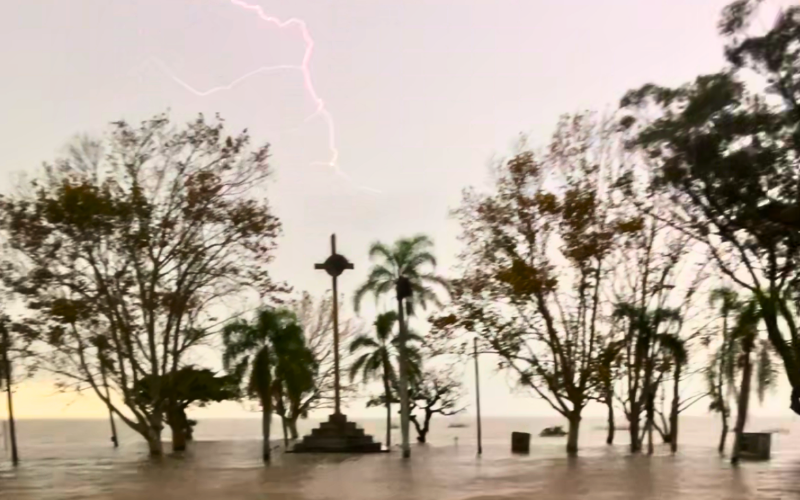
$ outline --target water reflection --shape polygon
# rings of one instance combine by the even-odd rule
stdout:
[[[101,430],[94,439],[87,426],[82,438],[55,435],[27,425],[22,466],[15,470],[0,460],[0,499],[27,500],[101,499],[190,500],[223,499],[322,499],[383,500],[434,499],[439,500],[551,498],[568,499],[690,499],[800,498],[800,457],[793,436],[779,438],[773,462],[761,464],[751,463],[735,469],[716,455],[708,429],[686,425],[686,443],[675,457],[663,446],[657,447],[656,456],[629,456],[623,442],[614,447],[603,446],[603,432],[586,433],[580,458],[564,457],[563,441],[534,440],[531,455],[511,455],[509,447],[510,429],[526,429],[518,423],[485,427],[484,456],[476,457],[470,429],[460,429],[459,445],[455,447],[452,432],[441,428],[432,445],[414,447],[412,461],[401,461],[398,452],[365,456],[277,454],[268,468],[260,462],[260,443],[256,435],[240,436],[229,426],[213,430],[210,424],[185,454],[150,460],[145,446],[133,436],[117,451],[109,446]],[[70,428],[61,425],[58,433]]]

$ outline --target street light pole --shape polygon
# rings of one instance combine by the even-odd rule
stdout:
[[[478,354],[477,347],[477,338],[473,338],[473,349],[475,372],[476,403],[477,417],[477,435],[478,455],[482,455],[482,438],[481,415],[480,398]]]

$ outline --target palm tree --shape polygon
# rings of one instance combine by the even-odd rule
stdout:
[[[382,260],[371,268],[366,282],[357,289],[354,299],[354,309],[358,313],[363,298],[370,293],[377,299],[394,289],[396,293],[400,331],[398,346],[399,352],[399,389],[401,404],[401,425],[403,452],[404,459],[410,457],[409,429],[408,366],[406,347],[407,334],[405,314],[412,315],[416,306],[426,309],[428,302],[441,307],[441,303],[432,286],[439,286],[449,293],[449,285],[446,279],[425,270],[426,267],[435,268],[436,260],[431,251],[433,244],[430,238],[424,235],[420,235],[410,238],[401,238],[391,246],[378,242],[373,243],[369,250],[370,260]]]
[[[356,337],[350,345],[350,352],[355,353],[361,351],[366,351],[357,358],[350,369],[350,381],[354,380],[360,371],[362,379],[365,383],[380,376],[383,383],[386,412],[386,443],[387,449],[391,449],[391,405],[393,380],[397,377],[391,360],[394,356],[393,341],[396,337],[391,334],[397,319],[397,314],[391,311],[379,315],[375,322],[375,333],[374,337],[363,334]]]
[[[676,453],[678,445],[678,418],[680,411],[680,399],[679,386],[682,368],[685,366],[688,360],[688,353],[686,347],[686,342],[675,334],[665,333],[659,335],[659,342],[665,350],[673,365],[673,393],[670,414],[670,419],[669,440],[672,453]]]
[[[738,344],[731,334],[729,326],[729,319],[732,314],[741,311],[742,304],[735,291],[727,287],[715,288],[711,293],[709,301],[712,306],[719,304],[719,313],[722,318],[721,343],[719,348],[712,358],[711,363],[707,370],[707,377],[710,393],[712,397],[711,410],[719,412],[722,420],[722,429],[718,449],[719,454],[723,454],[729,429],[728,420],[730,416],[730,408],[728,402],[728,397],[732,390],[737,369],[735,362]]]
[[[277,330],[271,336],[274,355],[274,388],[273,392],[281,419],[285,446],[288,446],[289,439],[287,431],[290,430],[293,438],[297,438],[296,421],[301,415],[301,406],[303,398],[315,390],[315,380],[318,364],[308,346],[301,326],[293,313],[286,312],[288,319],[284,327]]]
[[[733,339],[737,342],[738,366],[741,370],[741,384],[738,395],[738,403],[733,452],[730,461],[735,464],[739,461],[743,434],[747,419],[752,380],[753,368],[751,357],[752,351],[758,347],[757,360],[757,389],[759,398],[762,402],[767,388],[773,385],[775,381],[774,372],[771,365],[770,348],[768,342],[758,340],[758,325],[762,318],[760,310],[755,300],[751,300],[744,305],[738,315],[736,324],[731,332]]]
[[[366,351],[357,358],[351,366],[349,375],[351,382],[361,373],[361,379],[365,383],[378,378],[382,381],[384,389],[384,398],[386,409],[386,443],[387,449],[391,449],[391,404],[393,400],[393,389],[398,385],[396,373],[392,360],[398,350],[399,336],[392,333],[398,318],[396,312],[390,311],[379,315],[374,323],[375,327],[375,337],[364,334],[357,336],[351,343],[349,348],[351,353]],[[409,371],[412,379],[418,378],[418,374],[421,370],[421,357],[417,349],[407,346]],[[421,341],[421,337],[413,333],[409,333],[407,339]]]
[[[290,311],[264,308],[257,313],[254,323],[239,319],[227,324],[223,329],[223,341],[225,348],[223,356],[223,364],[227,372],[234,374],[238,380],[247,379],[247,391],[250,396],[258,399],[262,407],[262,427],[263,439],[262,456],[265,463],[270,460],[271,450],[269,441],[273,402],[275,374],[277,362],[274,341],[284,335],[287,329],[296,326],[296,320]]]

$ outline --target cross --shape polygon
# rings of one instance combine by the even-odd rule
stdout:
[[[323,264],[315,264],[315,269],[320,270],[324,270],[332,277],[333,297],[333,307],[332,311],[334,334],[334,354],[335,414],[340,414],[340,386],[339,353],[338,302],[337,278],[346,270],[354,268],[353,264],[348,261],[346,257],[336,253],[336,237],[334,233],[331,236],[331,254]]]

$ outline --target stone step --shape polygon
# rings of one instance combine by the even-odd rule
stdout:
[[[295,452],[381,452],[381,444],[373,442],[371,439],[357,440],[359,441],[336,439],[317,439],[305,440],[301,443],[298,443],[293,450]]]
[[[318,444],[331,445],[335,444],[350,445],[367,444],[375,442],[371,436],[352,437],[336,436],[304,436],[302,443],[305,444]]]
[[[322,437],[331,436],[329,437],[340,436],[344,436],[361,437],[365,435],[365,433],[363,429],[353,427],[344,430],[327,428],[316,428],[312,430],[312,436]]]
[[[332,422],[321,422],[319,429],[344,430],[354,430],[358,428],[354,422]]]
[[[347,453],[370,453],[382,451],[381,443],[373,441],[372,436],[366,435],[364,430],[357,427],[354,422],[348,422],[345,414],[332,414],[327,422],[323,422],[318,428],[312,430],[311,434],[304,437],[302,441],[296,444],[293,451],[301,453],[305,452],[324,453],[332,452]]]

